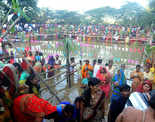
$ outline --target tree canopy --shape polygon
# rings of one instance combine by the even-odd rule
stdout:
[[[103,7],[94,9],[87,11],[83,14],[79,14],[78,12],[69,11],[65,10],[51,10],[47,8],[38,8],[37,6],[38,0],[18,0],[19,6],[23,9],[24,9],[26,13],[29,17],[31,21],[28,23],[49,23],[68,24],[103,24],[107,23],[106,20],[107,22],[106,18],[108,18],[112,19],[114,23],[126,25],[131,25],[150,26],[155,25],[155,0],[149,0],[149,9],[147,9],[139,5],[138,3],[134,2],[128,2],[120,7],[120,9],[118,9],[110,7]],[[12,5],[12,2],[15,0],[0,0],[0,15],[1,13],[0,20],[1,18],[1,21],[4,16],[9,10],[9,9]],[[23,19],[22,18],[22,22],[27,22],[27,20]]]

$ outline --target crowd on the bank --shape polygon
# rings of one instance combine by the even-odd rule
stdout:
[[[24,33],[31,32],[29,33],[34,32],[40,34],[57,34],[57,38],[59,38],[59,36],[62,32],[63,33],[74,35],[77,35],[73,38],[80,40],[80,38],[84,39],[85,40],[94,40],[100,36],[102,37],[102,41],[113,40],[117,41],[122,40],[128,43],[131,43],[136,41],[141,42],[143,42],[150,41],[154,43],[155,41],[154,39],[151,39],[150,35],[155,33],[155,28],[149,29],[147,29],[141,26],[126,26],[113,24],[103,25],[71,25],[53,24],[24,24],[18,23],[15,27],[16,31],[15,35],[18,35],[18,32],[26,32]],[[6,24],[3,28],[2,33],[3,33],[6,31],[7,27],[7,25]],[[91,35],[92,36],[96,36],[95,38],[91,39],[91,37],[87,37],[89,38],[86,37]]]
[[[108,122],[134,122],[132,121],[141,122],[154,122],[155,120],[154,113],[155,115],[155,95],[152,91],[152,89],[155,89],[155,64],[148,61],[146,63],[143,67],[136,64],[135,71],[131,72],[130,76],[130,80],[134,80],[133,81],[131,86],[128,85],[127,80],[125,73],[125,64],[122,64],[120,68],[117,70],[113,64],[113,60],[109,60],[109,62],[103,65],[102,59],[93,62],[93,65],[91,65],[88,59],[83,66],[81,61],[81,88],[82,92],[80,96],[75,99],[74,104],[67,101],[62,102],[57,105],[53,105],[47,101],[41,98],[40,93],[40,78],[39,73],[49,71],[46,78],[53,76],[55,72],[51,69],[58,69],[61,65],[61,61],[58,55],[54,56],[50,56],[48,61],[49,62],[45,63],[43,56],[40,52],[36,52],[33,56],[32,52],[26,52],[23,54],[25,57],[21,62],[17,63],[13,61],[9,61],[9,64],[5,65],[1,61],[1,64],[3,67],[0,72],[0,121],[5,122],[38,122],[47,121],[44,119],[54,119],[55,122],[89,122],[93,121],[97,122],[101,121],[105,121],[105,116],[108,116]],[[129,100],[129,97],[132,92],[136,92],[143,93],[147,96],[147,99],[149,106],[145,111],[138,110],[133,107],[126,108],[125,106],[127,101]],[[71,57],[71,64],[75,64],[75,59]],[[74,72],[74,67],[71,67],[70,70]],[[141,67],[145,70],[142,72]]]

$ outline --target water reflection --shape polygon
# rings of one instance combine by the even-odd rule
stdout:
[[[51,80],[47,82],[49,86],[53,86],[51,87],[50,87],[53,92],[57,94],[56,95],[62,100],[60,101],[71,101],[69,102],[73,103],[76,97],[80,95],[81,88],[80,90],[79,86],[79,82],[80,84],[79,77],[78,73],[75,73],[74,76],[74,81],[70,83],[72,83],[72,86],[69,90],[68,86],[67,81],[66,79],[58,84],[56,86],[56,82],[57,83],[65,77],[66,76],[62,75],[57,79],[56,77],[54,80]],[[51,95],[49,91],[47,89],[41,92],[41,97],[49,101],[53,104],[58,104],[58,102],[55,97]]]

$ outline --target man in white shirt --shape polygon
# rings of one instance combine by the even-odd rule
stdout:
[[[114,73],[114,69],[115,71],[113,64],[113,60],[109,60],[108,65],[106,68],[109,73],[110,73],[111,77],[113,77]]]
[[[93,73],[93,77],[96,77],[96,75],[98,71],[102,65],[102,59],[98,59],[98,63],[96,64],[95,64]]]

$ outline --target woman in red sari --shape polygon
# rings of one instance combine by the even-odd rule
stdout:
[[[27,94],[23,94],[18,96],[18,97],[14,99],[13,112],[15,119],[16,122],[42,122],[44,117],[51,114],[52,113],[56,111],[57,111],[57,107],[56,106],[52,106],[49,102],[36,96],[33,94],[28,94],[29,89],[28,91],[28,86],[22,85],[24,86],[20,86],[19,91],[21,93],[27,93]]]
[[[104,91],[106,98],[109,98],[110,88],[110,73],[107,73],[109,72],[105,69],[107,68],[100,67],[100,68],[97,73],[96,78],[98,78],[101,82],[101,83],[100,87],[102,91]]]
[[[108,108],[109,100],[111,87],[110,82],[110,76],[111,78],[110,73],[105,69],[107,68],[100,67],[100,68],[97,73],[96,77],[101,81],[100,89],[105,93],[105,99],[106,97],[104,105],[106,111]]]

